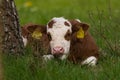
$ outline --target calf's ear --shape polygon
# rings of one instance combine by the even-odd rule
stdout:
[[[83,23],[78,20],[70,20],[70,22],[72,26],[72,33],[74,34],[75,33],[77,38],[84,38],[85,35],[89,27],[89,25],[85,23]]]
[[[89,26],[88,24],[84,23],[80,23],[80,25],[85,32],[88,30]]]
[[[27,31],[31,33],[33,33],[35,30],[36,29],[38,28],[41,29],[41,30],[44,34],[46,31],[46,26],[45,25],[41,25],[29,23],[29,24],[24,25],[22,28]]]
[[[22,27],[22,35],[26,35],[26,36],[30,35],[34,38],[39,39],[41,38],[43,34],[46,34],[46,26],[42,25],[34,24],[28,24]],[[25,34],[23,33],[27,33],[27,35]]]

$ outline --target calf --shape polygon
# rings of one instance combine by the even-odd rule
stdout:
[[[93,38],[90,34],[88,30],[89,26],[88,24],[80,22],[81,21],[75,20],[70,20],[70,22],[72,25],[72,30],[71,41],[70,54],[68,58],[70,59],[68,60],[72,60],[74,63],[81,62],[82,65],[87,64],[91,66],[94,66],[97,62],[99,55],[98,48]]]
[[[46,33],[46,26],[42,25],[32,24],[31,23],[24,25],[22,28],[22,36],[24,44],[24,46],[30,46],[31,48],[34,52],[34,56],[41,57],[42,55],[50,53],[49,48],[50,50],[49,46],[49,42],[48,37]]]
[[[49,49],[50,53],[49,55],[43,55],[43,58],[46,60],[54,58],[60,59],[62,60],[67,59],[74,62],[75,63],[81,63],[82,65],[87,64],[92,66],[96,64],[98,59],[98,48],[94,40],[88,31],[89,25],[85,23],[81,22],[78,20],[68,20],[62,17],[58,18],[54,18],[49,21],[47,25],[48,26],[44,26],[44,29],[40,27],[39,25],[40,29],[39,31],[43,34],[45,34],[46,35],[41,35],[46,38],[46,41],[43,41],[43,45],[47,41],[49,45]],[[41,30],[43,29],[43,31]]]

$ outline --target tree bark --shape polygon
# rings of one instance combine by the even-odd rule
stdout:
[[[23,51],[24,47],[22,39],[20,26],[18,16],[16,9],[16,7],[14,1],[15,0],[0,0],[0,47],[2,50],[0,51],[4,51],[2,53],[14,54],[17,55],[25,53]]]

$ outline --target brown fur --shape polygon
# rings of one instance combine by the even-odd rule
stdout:
[[[99,54],[98,53],[98,48],[93,38],[88,31],[89,25],[84,23],[81,23],[75,20],[71,20],[73,21],[70,21],[72,25],[72,28],[73,32],[71,38],[71,39],[70,54],[68,58],[69,60],[75,62],[73,63],[78,63],[82,61],[91,56],[93,56],[97,58],[98,58]],[[80,29],[78,28],[82,27],[85,33],[85,37],[81,39],[78,39],[76,36],[76,32]]]
[[[25,25],[22,27],[22,36],[25,37],[31,35],[34,31],[35,29],[39,29],[41,32],[45,34],[46,32],[46,26],[42,25],[39,25],[30,23]]]
[[[64,37],[67,41],[69,41],[71,37],[71,34],[70,30],[68,30]]]
[[[55,22],[54,20],[53,20],[49,22],[48,25],[49,28],[53,28],[52,27]]]
[[[65,21],[64,23],[66,26],[70,26],[70,24]]]
[[[31,46],[34,52],[35,57],[36,56],[40,56],[44,54],[50,53],[49,50],[50,49],[49,46],[49,42],[48,37],[46,33],[46,26],[42,25],[30,24],[28,24],[22,27],[22,33],[23,37],[26,37],[28,41],[28,46]],[[32,37],[32,33],[36,30],[38,30],[42,33],[42,37],[40,39],[36,39]]]

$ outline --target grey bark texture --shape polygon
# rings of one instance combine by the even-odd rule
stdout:
[[[5,53],[19,55],[24,53],[24,47],[21,34],[21,30],[20,26],[17,12],[16,7],[14,1],[15,0],[0,0],[0,47],[2,50],[0,51],[4,51],[1,53]]]

